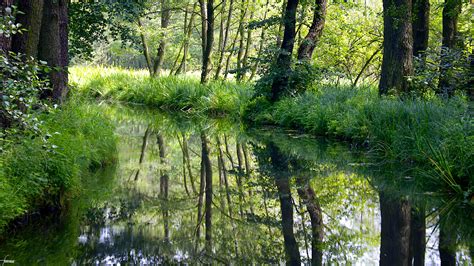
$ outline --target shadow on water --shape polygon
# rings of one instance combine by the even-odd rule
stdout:
[[[119,161],[117,166],[84,176],[84,189],[71,203],[68,210],[34,221],[23,229],[10,233],[5,242],[0,244],[0,257],[14,261],[20,265],[45,264],[73,265],[118,263],[139,264],[201,263],[206,264],[305,264],[318,265],[334,263],[364,265],[417,265],[447,263],[470,264],[469,248],[473,241],[473,213],[472,202],[466,202],[454,196],[437,193],[419,185],[423,170],[405,166],[383,165],[366,155],[365,151],[350,149],[347,144],[315,139],[297,132],[285,132],[272,128],[245,130],[232,121],[168,116],[143,109],[105,106],[104,110],[117,124]]]

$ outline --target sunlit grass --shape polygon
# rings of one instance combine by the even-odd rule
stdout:
[[[212,81],[208,84],[204,85],[200,84],[199,78],[195,76],[164,76],[157,78],[150,78],[146,71],[129,70],[118,68],[94,67],[73,67],[71,70],[71,82],[76,85],[78,94],[90,96],[102,99],[109,99],[131,103],[144,104],[151,107],[157,107],[169,111],[178,111],[196,114],[218,115],[238,115],[241,111],[252,95],[252,85],[245,83],[226,82],[218,81]]]

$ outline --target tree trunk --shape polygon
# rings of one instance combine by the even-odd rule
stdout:
[[[381,76],[379,86],[379,95],[386,95],[390,90],[394,90],[399,93],[405,93],[409,91],[409,86],[407,76],[413,75],[413,47],[412,20],[411,12],[412,10],[412,0],[383,0],[384,26],[383,58]]]
[[[0,33],[0,52],[4,54],[8,54],[8,53],[11,49],[11,37],[13,36],[7,36],[2,33]],[[14,1],[12,0],[2,0],[0,7],[0,14],[1,16],[5,16],[12,15],[13,11],[11,7]]]
[[[186,71],[186,63],[188,55],[189,45],[189,41],[191,37],[194,21],[195,16],[197,7],[197,3],[198,2],[194,3],[191,15],[187,29],[186,28],[185,39],[183,45],[183,56],[180,64],[178,68],[175,73],[175,75],[183,73],[187,72]]]
[[[411,209],[408,201],[400,198],[391,198],[383,192],[379,193],[380,200],[381,222],[381,235],[380,258],[380,265],[401,265],[399,266],[411,265],[409,260],[410,232]]]
[[[43,0],[30,1],[28,0],[20,0],[18,3],[18,8],[23,14],[17,14],[16,21],[21,24],[26,31],[21,34],[17,34],[13,36],[12,41],[12,50],[16,53],[20,53],[24,54],[29,57],[37,58],[38,52],[38,48],[40,37],[41,26],[43,17]]]
[[[222,64],[227,45],[232,17],[233,11],[233,6],[234,0],[230,0],[228,13],[227,16],[225,28],[222,45],[219,56],[217,64],[217,67],[214,79],[218,79],[221,71],[222,69]]]
[[[429,19],[430,5],[429,0],[413,0],[412,14],[413,16],[413,55],[418,57],[424,53],[428,47],[429,31]]]
[[[246,12],[247,10],[245,6],[246,1],[242,0],[241,14],[238,32],[239,37],[240,35],[239,44],[239,49],[237,55],[237,67],[236,80],[241,82],[242,78],[242,69],[243,65],[242,63],[244,52],[244,47],[245,33],[244,24],[246,16]]]
[[[211,55],[214,38],[214,0],[207,0],[207,5],[204,0],[200,0],[202,20],[202,50],[203,58],[201,76],[201,83],[207,83],[208,79],[208,75],[210,70],[211,59]]]
[[[278,100],[287,88],[289,80],[289,76],[291,71],[291,64],[296,32],[295,33],[296,23],[296,13],[299,0],[288,0],[285,11],[284,18],[283,17],[284,31],[283,39],[282,41],[280,50],[277,58],[276,65],[276,73],[274,73],[275,76],[272,83],[271,92],[271,100],[274,102]]]
[[[441,55],[440,77],[438,85],[438,94],[450,97],[454,95],[454,89],[450,82],[450,77],[448,74],[448,70],[452,67],[447,55],[450,51],[457,48],[460,41],[458,35],[457,24],[459,15],[461,12],[462,4],[462,0],[445,0],[442,16],[443,31]]]
[[[143,26],[139,17],[137,20],[140,32],[140,36],[142,45],[143,52],[147,65],[147,66],[150,76],[153,76],[153,64],[149,49],[147,40],[143,32]]]
[[[155,60],[153,68],[153,76],[158,76],[162,68],[162,67],[164,60],[165,55],[165,51],[167,44],[167,39],[166,32],[165,32],[162,37],[159,45],[157,53],[157,57]],[[161,8],[162,8],[161,17],[161,27],[162,31],[166,31],[169,25],[171,14],[170,10],[166,2],[168,0],[162,0],[161,3],[162,3]]]
[[[258,69],[259,63],[259,61],[262,55],[264,43],[265,43],[265,31],[266,31],[264,27],[262,27],[260,37],[259,47],[257,53],[257,59],[253,67],[252,66],[251,74],[249,78],[249,80],[252,80],[255,76]],[[267,18],[269,2],[269,0],[266,0],[265,9],[264,13],[263,20],[266,20]]]
[[[52,91],[42,96],[44,97],[51,98],[57,102],[63,102],[67,95],[68,91],[68,69],[67,71],[68,63],[68,0],[45,0],[44,3],[38,52],[38,59],[48,62],[48,65],[54,69],[50,73],[50,80],[52,87]]]
[[[327,0],[316,0],[314,10],[313,20],[308,32],[301,44],[298,50],[298,60],[311,60],[313,52],[322,34],[325,22],[326,13],[327,7]]]

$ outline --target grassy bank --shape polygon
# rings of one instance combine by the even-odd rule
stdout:
[[[96,107],[71,102],[63,106],[62,109],[41,117],[44,122],[41,126],[43,136],[23,138],[12,140],[6,139],[7,144],[3,148],[0,160],[0,231],[4,230],[11,221],[28,213],[40,207],[49,206],[58,206],[63,205],[67,197],[80,190],[80,182],[81,176],[87,178],[85,174],[91,169],[114,161],[115,155],[115,139],[112,125],[105,117],[100,114],[100,110]]]
[[[201,114],[228,114],[243,117],[248,123],[257,125],[268,124],[299,130],[316,135],[346,140],[367,147],[382,159],[424,166],[425,183],[441,184],[447,188],[447,192],[459,192],[459,185],[464,189],[473,187],[474,131],[472,116],[468,113],[467,102],[459,97],[447,101],[434,97],[430,99],[406,99],[379,97],[375,87],[330,87],[318,86],[297,97],[285,98],[275,104],[271,104],[263,98],[252,98],[253,88],[247,84],[215,82],[203,87],[197,78],[181,77],[164,77],[156,79],[148,78],[147,73],[113,68],[91,68],[77,67],[72,69],[73,81],[77,84],[80,94],[106,99],[145,104],[171,111],[183,111]]]
[[[272,105],[262,98],[257,98],[249,103],[245,118],[253,124],[271,124],[303,131],[315,135],[341,139],[368,147],[380,160],[392,160],[423,168],[418,179],[422,181],[424,187],[435,186],[445,192],[460,195],[469,201],[474,187],[474,125],[465,100],[457,98],[447,101],[436,98],[428,99],[409,99],[401,100],[397,98],[379,97],[375,88],[337,88],[332,87],[319,89],[294,98],[286,98]]]
[[[167,111],[182,111],[194,114],[203,114],[215,116],[240,114],[253,93],[251,84],[229,82],[213,81],[206,85],[200,84],[198,77],[180,76],[166,76],[156,79],[149,78],[147,71],[135,71],[117,68],[91,67],[74,67],[70,69],[71,75],[71,82],[77,86],[77,93],[81,95],[86,95],[101,99],[109,99],[132,103],[143,104],[152,107],[157,107]]]

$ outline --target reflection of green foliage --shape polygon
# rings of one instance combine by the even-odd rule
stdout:
[[[47,136],[47,143],[41,138],[24,139],[8,147],[2,154],[0,162],[0,183],[4,184],[0,190],[0,207],[2,215],[0,221],[1,230],[11,220],[42,205],[62,205],[66,195],[76,191],[80,189],[79,178],[79,173],[114,161],[115,140],[111,124],[94,108],[71,102],[63,107],[62,110],[57,110],[47,116],[41,117],[44,123],[41,127],[42,132],[51,132]]]

